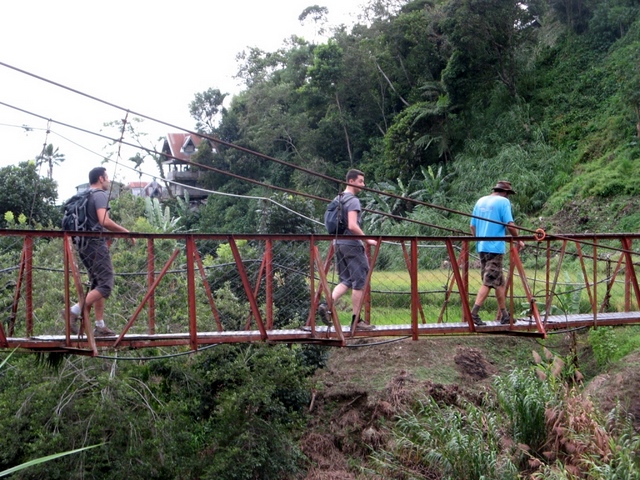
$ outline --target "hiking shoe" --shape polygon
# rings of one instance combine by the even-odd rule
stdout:
[[[373,325],[368,324],[363,321],[359,321],[356,325],[356,330],[363,331],[368,331],[375,330],[376,327]]]
[[[332,324],[332,320],[331,313],[326,303],[322,302],[318,306],[317,312],[320,319],[326,326],[331,326]]]
[[[107,327],[106,326],[102,327],[100,327],[96,326],[93,333],[95,337],[107,337],[116,336],[116,333]]]
[[[76,314],[71,311],[69,311],[70,319],[70,334],[73,335],[78,335],[80,331],[80,322],[79,315]],[[65,310],[63,308],[60,313],[63,319],[66,320]]]
[[[500,322],[503,325],[507,325],[511,323],[511,321],[510,314],[508,313],[502,315]]]
[[[482,321],[482,320],[478,314],[474,314],[472,313],[471,315],[473,322],[476,326],[482,326],[486,325],[486,323]]]

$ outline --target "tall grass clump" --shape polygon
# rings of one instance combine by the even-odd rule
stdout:
[[[386,449],[374,451],[371,457],[371,474],[403,480],[431,478],[448,479],[502,479],[529,478],[533,480],[573,480],[579,478],[598,480],[640,480],[640,440],[629,418],[624,416],[622,408],[614,409],[606,419],[581,389],[583,377],[573,364],[553,354],[545,348],[542,356],[533,351],[534,367],[519,368],[493,382],[493,395],[487,395],[481,407],[462,401],[444,407],[431,397],[418,401],[415,407],[400,417],[392,428]]]
[[[515,442],[527,446],[531,453],[540,455],[547,438],[545,414],[548,405],[556,400],[556,393],[550,382],[540,379],[529,369],[516,369],[506,376],[499,377],[493,382],[498,405],[506,415],[508,432]]]
[[[640,480],[640,436],[635,432],[632,422],[627,418],[624,423],[624,427],[620,435],[615,442],[611,441],[611,458],[609,462],[604,464],[588,459],[586,461],[589,467],[588,471],[590,478],[605,480]],[[619,414],[618,408],[616,410],[615,415]]]
[[[610,364],[618,361],[627,355],[640,347],[640,329],[636,326],[614,327],[605,327],[601,326],[589,330],[589,343],[591,346],[597,363],[599,367],[603,368]]]
[[[372,457],[376,472],[386,478],[416,479],[420,478],[467,479],[517,479],[517,468],[508,457],[500,454],[502,450],[499,419],[494,413],[471,404],[465,404],[463,409],[456,406],[441,406],[433,398],[429,397],[418,402],[417,407],[399,420],[392,432],[394,447],[387,451],[375,452]]]
[[[611,362],[618,347],[613,327],[601,327],[589,329],[589,340],[594,356],[599,367],[604,368]]]

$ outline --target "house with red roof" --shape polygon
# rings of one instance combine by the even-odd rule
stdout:
[[[182,196],[187,190],[190,198],[196,200],[205,198],[208,194],[197,187],[199,182],[202,171],[193,169],[191,158],[197,151],[199,145],[203,142],[208,142],[214,152],[216,151],[215,144],[208,139],[189,133],[168,133],[164,141],[161,152],[164,158],[162,164],[167,167],[166,178],[169,182],[169,187],[174,196]]]

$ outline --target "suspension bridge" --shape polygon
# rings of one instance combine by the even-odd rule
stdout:
[[[508,279],[507,304],[512,320],[508,326],[492,320],[498,311],[490,296],[481,313],[487,325],[475,326],[469,310],[481,281],[472,237],[372,237],[379,243],[367,249],[371,269],[361,308],[362,318],[376,329],[364,331],[352,329],[349,293],[333,305],[329,295],[337,280],[333,259],[332,236],[317,235],[126,234],[104,233],[110,242],[117,283],[106,305],[106,321],[117,336],[95,338],[91,319],[85,319],[80,334],[71,334],[68,307],[85,296],[87,276],[79,266],[69,233],[58,231],[3,230],[0,234],[0,285],[2,289],[3,320],[0,326],[0,348],[97,356],[100,351],[172,346],[194,351],[212,344],[245,342],[310,343],[340,347],[372,337],[409,337],[415,340],[425,336],[464,335],[529,335],[543,338],[554,331],[593,327],[640,324],[640,293],[636,272],[640,254],[631,248],[640,234],[533,235],[517,237],[526,243],[521,252],[510,244],[504,270]],[[330,320],[317,315],[319,302],[329,299]],[[135,248],[125,239],[136,238]]]

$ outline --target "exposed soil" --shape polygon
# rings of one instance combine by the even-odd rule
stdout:
[[[590,396],[599,407],[602,412],[609,412],[618,405],[631,417],[636,431],[640,433],[640,351],[636,351],[624,358],[622,363],[614,368],[610,372],[597,376],[589,382],[585,389],[585,394]]]
[[[640,212],[640,200],[636,197],[616,197],[614,205],[610,199],[596,198],[582,199],[569,202],[560,211],[549,217],[540,217],[541,225],[548,233],[556,234],[602,232],[616,232],[621,231],[619,225],[624,218]]]
[[[480,405],[483,396],[489,389],[494,376],[506,373],[513,367],[512,359],[519,358],[519,365],[526,364],[532,350],[541,351],[541,346],[532,339],[507,337],[473,338],[443,338],[396,342],[360,348],[332,349],[328,366],[317,372],[315,392],[310,407],[313,417],[302,443],[303,450],[313,463],[306,480],[346,480],[375,477],[357,475],[352,467],[355,458],[365,462],[371,448],[384,447],[389,440],[384,427],[421,395],[431,396],[441,404],[456,405],[463,399]],[[635,426],[640,432],[640,352],[636,352],[619,370],[591,379],[585,392],[606,413],[621,401],[629,413],[635,416]],[[569,350],[568,339],[561,339],[557,352],[566,356]],[[589,363],[589,352],[584,350],[578,354],[584,364]],[[436,478],[425,474],[425,478]]]

